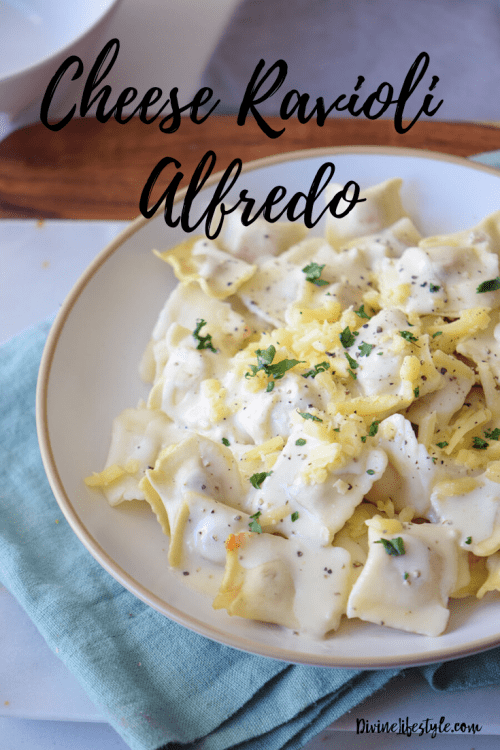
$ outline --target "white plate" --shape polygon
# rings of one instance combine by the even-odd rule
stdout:
[[[168,542],[152,513],[143,507],[111,507],[84,486],[83,478],[101,468],[107,454],[112,419],[123,409],[134,404],[149,391],[138,377],[138,364],[161,307],[176,282],[167,265],[159,262],[150,249],[173,246],[184,238],[182,230],[167,228],[161,213],[148,221],[139,218],[97,257],[68,296],[52,328],[41,365],[37,401],[37,418],[40,446],[49,481],[64,514],[78,537],[105,569],[137,597],[175,621],[210,638],[244,650],[292,662],[356,668],[375,668],[425,663],[469,654],[500,644],[500,598],[489,594],[480,603],[469,599],[454,602],[447,632],[438,638],[425,637],[355,621],[345,621],[335,636],[319,643],[274,626],[227,616],[225,611],[213,611],[211,601],[183,586],[167,567]],[[342,184],[353,179],[363,187],[396,176],[403,177],[403,202],[424,234],[465,229],[500,207],[500,172],[459,159],[421,151],[366,147],[300,152],[251,163],[240,177],[232,194],[237,195],[242,188],[262,201],[273,186],[285,185],[288,197],[298,190],[306,192],[321,163],[332,160],[336,167],[335,180]],[[199,201],[208,201],[218,183],[212,179]]]

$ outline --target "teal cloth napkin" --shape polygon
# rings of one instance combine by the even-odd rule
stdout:
[[[39,363],[50,324],[49,320],[17,336],[0,349],[0,420],[2,435],[2,466],[0,470],[0,577],[37,626],[50,647],[57,653],[126,742],[135,750],[153,750],[161,746],[176,748],[182,743],[198,748],[203,737],[203,750],[222,750],[244,746],[246,750],[300,748],[323,728],[387,682],[398,670],[374,672],[304,667],[255,656],[216,643],[187,630],[147,607],[104,571],[82,545],[64,519],[46,479],[38,447],[35,422],[35,391]]]
[[[216,750],[239,748],[246,750],[294,750],[302,747],[328,725],[388,682],[401,670],[359,671],[300,666],[255,656],[218,644],[187,630],[147,607],[115,581],[89,554],[64,520],[45,476],[37,442],[35,420],[35,389],[41,355],[52,319],[24,331],[0,348],[0,441],[2,456],[0,471],[0,579],[28,613],[51,648],[77,678],[95,704],[133,750],[177,749],[183,747]],[[420,670],[436,690],[451,690],[500,683],[500,648],[454,662],[426,666]],[[500,166],[500,152],[486,157],[487,163]]]

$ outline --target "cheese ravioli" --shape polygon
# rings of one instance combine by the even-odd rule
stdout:
[[[500,546],[500,211],[457,233],[424,238],[401,200],[401,179],[394,178],[362,190],[362,201],[340,219],[327,212],[324,230],[311,232],[297,222],[242,222],[242,212],[232,208],[216,241],[197,236],[155,254],[172,267],[179,283],[161,311],[140,365],[141,377],[151,385],[147,402],[125,410],[113,423],[110,449],[103,468],[85,479],[88,486],[102,492],[112,506],[136,499],[149,505],[169,543],[165,563],[182,582],[211,597],[215,608],[233,616],[271,623],[317,638],[333,637],[341,622],[356,619],[434,638],[444,632],[450,620],[449,599],[499,594]],[[337,188],[325,189],[326,202]]]

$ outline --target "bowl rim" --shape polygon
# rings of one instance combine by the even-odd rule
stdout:
[[[62,46],[58,47],[48,54],[31,64],[25,65],[4,76],[0,76],[0,86],[14,82],[19,78],[29,72],[37,73],[43,67],[60,56],[67,54],[101,23],[118,7],[122,0],[102,0],[107,4],[107,8],[103,12],[102,8],[92,23],[84,28],[76,37]]]
[[[164,211],[161,205],[150,219],[140,216],[131,221],[115,238],[102,249],[75,283],[63,302],[53,322],[45,344],[39,369],[36,392],[36,424],[39,446],[45,472],[55,497],[67,521],[78,538],[101,566],[126,589],[151,608],[190,630],[219,643],[250,653],[291,663],[335,668],[364,669],[400,668],[427,664],[459,658],[486,651],[500,645],[500,628],[497,635],[481,637],[462,646],[438,647],[430,651],[428,657],[421,653],[413,654],[356,659],[351,656],[334,656],[330,659],[327,653],[305,655],[264,643],[255,643],[244,636],[222,632],[170,605],[137,581],[112,558],[86,528],[67,494],[58,471],[51,445],[48,423],[48,390],[52,365],[63,328],[79,296],[102,265],[132,236]],[[370,155],[420,158],[453,163],[500,177],[498,169],[461,157],[423,149],[377,146],[339,146],[293,151],[253,160],[243,165],[242,173],[291,161],[338,155]],[[204,189],[216,184],[223,173],[222,169],[207,180]],[[182,202],[187,190],[187,186],[177,193],[174,203]]]

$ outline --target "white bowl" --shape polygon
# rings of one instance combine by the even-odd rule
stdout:
[[[489,594],[481,601],[467,600],[452,601],[450,622],[445,634],[435,639],[350,620],[344,622],[334,636],[320,643],[273,626],[229,616],[224,610],[213,611],[210,600],[183,586],[167,567],[168,542],[151,511],[142,507],[112,507],[85,487],[83,478],[102,467],[107,454],[112,419],[123,409],[134,404],[149,391],[138,377],[138,364],[161,306],[176,283],[168,265],[160,263],[150,249],[173,246],[185,237],[181,229],[168,229],[161,213],[150,220],[138,219],[96,258],[66,299],[50,332],[41,365],[37,398],[37,419],[41,451],[48,478],[62,510],[78,537],[104,568],[142,601],[175,621],[210,638],[244,650],[292,662],[355,668],[376,668],[427,663],[472,653],[500,644],[500,597]],[[337,182],[357,181],[362,187],[399,175],[404,181],[402,194],[404,203],[424,235],[470,227],[500,206],[500,172],[461,159],[412,150],[366,148],[302,152],[250,163],[234,189],[248,188],[249,195],[263,199],[271,188],[281,184],[291,193],[306,190],[322,162],[334,161]],[[203,189],[203,201],[208,201],[214,190],[214,179]]]
[[[92,48],[93,42],[110,18],[112,12],[121,0],[0,0],[0,111],[14,118],[29,106],[46,88],[50,80],[63,60],[71,54],[83,55]]]

